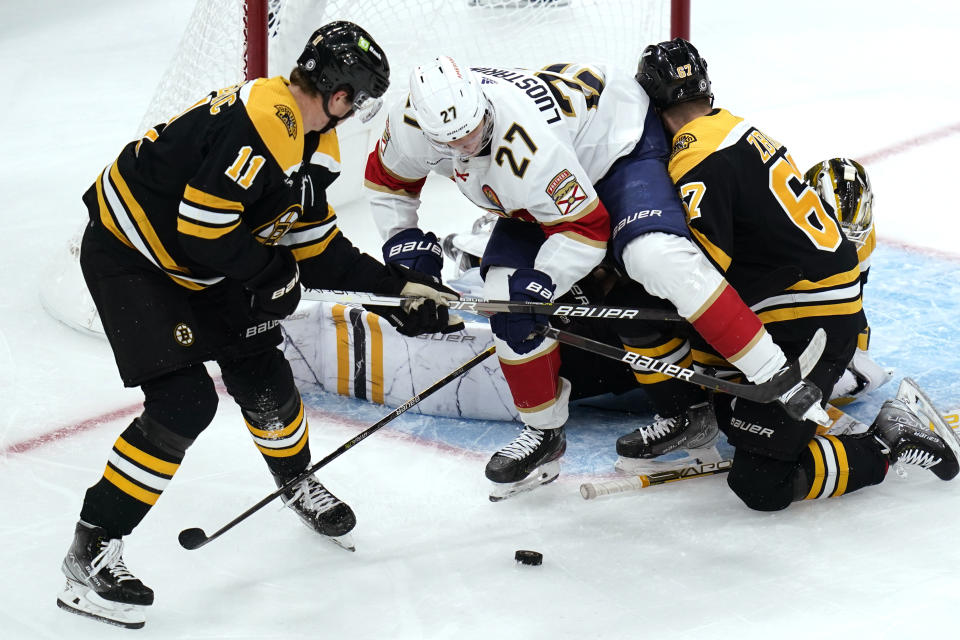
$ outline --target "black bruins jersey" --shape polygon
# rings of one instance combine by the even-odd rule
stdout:
[[[726,110],[718,109],[687,124],[674,137],[669,169],[685,207],[694,240],[758,316],[778,343],[805,342],[818,326],[826,326],[829,337],[839,339],[855,336],[866,324],[862,308],[860,266],[855,245],[845,238],[832,209],[806,184],[786,148]]]
[[[284,77],[254,80],[212,92],[184,112],[149,130],[141,139],[128,144],[83,197],[92,216],[126,246],[136,251],[186,289],[201,290],[228,277],[245,282],[264,267],[269,257],[268,245],[281,244],[289,247],[300,264],[302,280],[306,286],[365,286],[383,275],[379,263],[360,253],[339,233],[333,209],[327,205],[325,190],[339,174],[340,158],[336,131],[305,133],[301,114]]]

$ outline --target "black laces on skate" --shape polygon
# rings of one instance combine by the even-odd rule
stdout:
[[[323,485],[313,477],[308,477],[299,483],[293,493],[284,501],[287,506],[292,508],[299,501],[305,510],[320,514],[330,510],[340,502],[335,496],[325,489]]]
[[[513,441],[498,451],[496,455],[518,460],[524,458],[537,449],[543,440],[544,431],[530,427],[526,427],[520,435]]]
[[[120,539],[115,538],[108,541],[100,541],[101,552],[91,561],[90,577],[92,577],[105,568],[119,582],[136,579],[126,567],[122,558],[122,550],[123,544]]]

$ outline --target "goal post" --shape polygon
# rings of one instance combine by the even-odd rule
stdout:
[[[555,62],[600,62],[633,71],[645,45],[678,36],[689,37],[690,0],[197,0],[176,52],[160,80],[133,139],[193,104],[209,91],[257,77],[289,74],[310,34],[321,25],[334,20],[350,20],[367,29],[385,51],[391,67],[391,83],[384,100],[387,105],[407,92],[408,75],[413,66],[440,55],[449,55],[468,65],[539,68]],[[81,230],[50,262],[39,294],[44,307],[53,317],[82,332],[102,335],[102,328],[82,277],[78,261]],[[328,190],[328,199],[335,208],[361,197],[365,159],[381,131],[388,108],[383,108],[378,116],[366,124],[352,117],[337,128],[341,152],[341,176]],[[99,167],[90,170],[91,182]]]

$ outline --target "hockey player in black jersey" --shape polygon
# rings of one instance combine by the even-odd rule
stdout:
[[[219,397],[204,362],[217,361],[226,389],[240,407],[248,429],[279,487],[304,472],[310,461],[307,420],[289,365],[277,347],[281,340],[279,322],[297,308],[301,286],[351,289],[419,298],[415,306],[382,310],[382,315],[402,333],[412,335],[456,329],[460,319],[448,315],[445,302],[456,294],[409,270],[386,266],[355,248],[340,232],[324,191],[339,173],[339,149],[335,126],[357,111],[374,108],[390,82],[387,56],[365,30],[347,21],[323,25],[312,35],[289,77],[262,78],[213,91],[183,112],[154,127],[126,146],[83,197],[91,219],[82,240],[80,263],[125,385],[143,389],[144,409],[116,440],[101,478],[86,493],[73,541],[62,565],[68,584],[57,600],[61,608],[126,627],[144,626],[144,607],[153,603],[153,592],[124,566],[121,544],[154,505],[180,465],[188,448],[214,418]],[[349,534],[357,521],[351,509],[310,475],[285,494],[285,501],[309,527],[351,549]]]
[[[724,109],[715,108],[706,63],[690,43],[680,38],[645,48],[635,77],[654,103],[674,144],[668,168],[683,201],[693,239],[758,316],[788,357],[797,357],[818,327],[826,329],[828,340],[823,356],[808,377],[827,398],[855,352],[858,335],[866,326],[861,297],[860,266],[855,245],[844,236],[834,212],[803,179],[785,146]],[[717,421],[736,450],[727,483],[749,508],[768,511],[783,509],[795,500],[834,497],[883,481],[890,462],[919,464],[946,481],[958,475],[958,461],[951,449],[899,400],[887,401],[868,432],[860,435],[818,435],[815,422],[790,419],[780,403],[761,404],[719,395],[712,399]],[[622,436],[616,446],[621,459],[655,458],[672,442],[682,442],[690,421],[684,415],[663,417],[661,424]],[[721,368],[726,363],[702,343],[694,346],[694,360],[703,366]]]

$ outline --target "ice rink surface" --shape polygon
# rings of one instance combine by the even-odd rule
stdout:
[[[176,479],[124,548],[128,566],[158,593],[145,629],[133,633],[64,614],[53,605],[63,581],[59,569],[86,488],[100,477],[109,447],[139,408],[140,392],[122,388],[106,343],[72,331],[45,315],[37,298],[45,263],[66,244],[85,215],[79,196],[131,137],[191,11],[191,0],[66,2],[0,4],[0,63],[5,99],[0,101],[2,214],[0,324],[0,637],[5,638],[303,638],[408,639],[571,638],[887,638],[956,637],[960,487],[919,470],[836,500],[798,504],[778,514],[751,513],[718,476],[585,503],[576,488],[587,477],[609,473],[614,439],[634,426],[576,410],[570,426],[572,444],[567,472],[553,485],[497,505],[487,501],[483,465],[492,448],[513,438],[514,425],[405,416],[327,467],[320,476],[358,514],[354,555],[317,538],[277,503],[209,545],[192,553],[179,548],[175,535],[189,525],[213,531],[274,489],[230,399],[223,398],[217,418],[192,449]],[[709,62],[717,102],[788,146],[801,169],[835,154],[863,159],[874,182],[880,243],[866,295],[877,361],[898,368],[894,382],[851,411],[867,422],[904,374],[917,379],[944,409],[960,406],[960,339],[954,323],[960,298],[959,210],[952,196],[960,134],[960,85],[953,81],[960,12],[952,1],[895,5],[863,1],[790,3],[693,1],[691,38]],[[316,461],[390,410],[323,394],[310,397],[311,448]],[[475,216],[449,187],[432,180],[424,218],[438,234],[466,229]],[[380,248],[363,202],[337,208],[345,234],[375,256]],[[541,567],[518,566],[512,555],[519,548],[540,550],[546,557]],[[586,459],[606,437],[608,454]],[[470,436],[441,439],[440,432]]]

